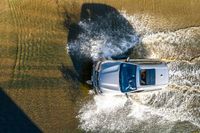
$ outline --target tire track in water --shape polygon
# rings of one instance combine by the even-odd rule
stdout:
[[[17,29],[17,49],[14,69],[13,76],[13,83],[26,80],[26,72],[28,71],[29,67],[26,66],[28,66],[28,62],[30,57],[38,57],[40,53],[40,46],[37,46],[41,44],[36,42],[38,41],[34,39],[30,39],[31,36],[28,28],[25,27],[29,22],[31,26],[31,21],[29,17],[25,17],[25,11],[23,8],[24,3],[25,5],[25,1],[19,1],[21,0],[16,1],[8,0],[10,7],[11,13],[13,17],[13,20],[15,24],[15,28]],[[27,82],[23,82],[23,87],[25,87],[27,86]],[[16,84],[16,85],[20,85],[22,82],[20,84]],[[33,45],[35,44],[36,46]]]
[[[16,4],[19,4],[15,7],[18,9],[18,17],[20,21],[19,26],[20,24],[21,34],[20,36],[21,40],[21,44],[22,50],[21,48],[20,63],[21,61],[20,69],[20,73],[19,71],[20,76],[20,80],[23,81],[25,80],[26,62],[26,56],[28,51],[27,50],[26,37],[27,36],[23,34],[25,33],[24,22],[27,21],[23,18],[24,14],[23,10],[21,6],[23,2],[22,0],[16,2],[19,2]],[[26,82],[23,82],[23,83],[26,88]]]
[[[14,4],[15,4],[12,0],[8,0],[9,5],[13,19],[15,27],[17,30],[17,49],[15,63],[13,75],[13,84],[17,79],[18,81],[18,77],[15,75],[18,75],[20,73],[20,69],[21,63],[20,64],[21,54],[21,28],[17,28],[20,27],[21,27],[18,17],[18,13],[16,8]]]

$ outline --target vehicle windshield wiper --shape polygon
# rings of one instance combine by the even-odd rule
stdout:
[[[134,90],[134,89],[131,85],[132,81],[133,83],[135,79],[135,75],[132,75],[130,79],[128,81],[129,85],[127,86],[125,90],[128,90],[126,91],[130,90]]]
[[[127,86],[125,90],[127,91],[130,90],[135,90],[133,89],[135,88],[131,87],[130,83],[129,86]]]

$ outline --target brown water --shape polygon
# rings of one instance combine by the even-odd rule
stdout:
[[[8,14],[16,19],[15,25],[7,26],[4,31],[11,32],[14,27],[19,33],[19,42],[22,41],[24,45],[18,45],[28,53],[19,56],[19,61],[29,55],[28,46],[32,49],[36,51],[36,64],[27,59],[27,62],[18,64],[26,64],[21,68],[31,64],[42,71],[33,70],[35,75],[27,77],[28,70],[19,71],[15,70],[16,75],[18,74],[20,78],[16,77],[16,81],[22,78],[25,83],[20,81],[17,86],[9,85],[15,89],[5,89],[1,96],[10,104],[8,110],[17,108],[18,112],[23,112],[27,115],[22,114],[28,121],[40,130],[48,132],[76,132],[80,131],[105,132],[181,132],[200,132],[200,61],[199,57],[200,55],[200,0],[71,0],[61,1],[57,0],[52,3],[37,1],[30,4],[34,5],[31,9],[29,1],[11,1],[3,1],[9,3],[6,9],[10,7],[12,12]],[[90,78],[92,61],[102,58],[120,57],[128,55],[134,58],[158,58],[165,59],[168,63],[170,78],[169,86],[163,90],[158,92],[135,94],[130,100],[123,96],[116,97],[96,96],[92,94],[91,88],[85,85],[85,80]],[[37,59],[46,55],[40,54],[44,50],[48,55],[52,55],[53,60],[48,56],[41,59]],[[7,114],[9,118],[14,115],[15,111],[11,111]],[[36,35],[31,38],[33,30],[39,31]],[[59,15],[46,16],[44,16],[51,12]],[[61,50],[67,44],[68,52]],[[32,20],[25,11],[34,16]],[[13,100],[7,100],[7,94]],[[10,121],[18,120],[14,116]],[[32,47],[32,43],[37,44],[37,47]],[[65,24],[62,23],[63,17],[65,18]],[[58,42],[53,39],[58,37]],[[47,69],[53,70],[48,73]],[[26,11],[21,9],[27,7]],[[41,8],[46,7],[44,11]],[[57,45],[48,45],[52,43]],[[57,51],[63,51],[58,54]],[[18,104],[18,107],[12,103]],[[3,19],[7,20],[7,16]],[[62,60],[66,58],[66,62]],[[20,125],[15,129],[19,129]],[[16,43],[14,39],[13,44]],[[6,85],[2,84],[1,87]]]

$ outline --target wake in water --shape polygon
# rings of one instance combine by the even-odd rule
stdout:
[[[133,49],[131,56],[139,58],[150,58],[173,59],[173,61],[168,63],[170,77],[169,82],[169,86],[165,90],[157,92],[135,94],[132,98],[132,100],[127,100],[125,96],[117,97],[94,96],[94,99],[83,105],[77,117],[80,119],[80,127],[86,131],[112,132],[116,131],[123,132],[131,131],[132,132],[178,132],[190,132],[200,128],[200,66],[199,62],[200,46],[200,27],[194,27],[173,31],[155,32],[149,24],[152,17],[144,14],[129,15],[124,12],[120,12],[123,17],[116,16],[111,13],[106,15],[106,17],[97,17],[95,21],[90,19],[82,21],[80,21],[78,25],[81,30],[74,40],[69,41],[68,46],[69,52],[78,56],[84,56],[90,58],[94,61],[103,58],[110,58],[114,56],[126,53],[128,50]],[[124,17],[129,23],[120,23],[124,21]]]
[[[140,37],[140,45],[136,45],[138,46],[133,50],[133,55],[137,55],[137,57],[142,58],[158,58],[163,59],[184,60],[191,61],[196,58],[200,58],[200,27],[191,27],[183,29],[179,29],[174,31],[171,31],[167,30],[163,32],[162,31],[156,32],[156,27],[154,30],[154,26],[157,27],[152,23],[151,19],[155,19],[154,16],[147,14],[140,14],[128,15],[126,12],[122,11],[122,15],[129,21],[136,32]]]
[[[99,132],[160,132],[189,132],[196,131],[200,129],[200,90],[199,63],[191,63],[179,61],[168,63],[169,71],[169,86],[162,91],[141,93],[135,94],[131,96],[131,100],[126,98],[125,96],[94,96],[94,99],[83,105],[77,117],[80,119],[80,127],[86,131]]]
[[[191,61],[196,57],[200,57],[200,49],[199,44],[200,46],[200,39],[199,41],[200,35],[200,28],[198,27],[192,27],[190,28],[182,29],[172,32],[161,32],[153,34],[145,35],[143,36],[142,43],[146,50],[149,54],[151,58],[163,58],[167,59],[186,60]]]
[[[189,63],[184,61],[176,61],[168,64],[170,79],[170,84],[173,85],[185,86],[190,88],[191,89],[198,89],[200,92],[200,62],[193,63]]]
[[[133,96],[133,100],[128,100],[125,96],[119,97],[95,96],[93,101],[91,101],[83,106],[78,117],[81,123],[80,128],[81,128],[87,131],[110,132],[118,131],[119,132],[167,132],[180,131],[189,132],[199,128],[200,126],[200,112],[199,114],[200,108],[199,109],[200,99],[200,93],[196,94],[188,94],[173,90],[174,91],[168,91],[166,90],[161,92],[145,93],[138,94]]]

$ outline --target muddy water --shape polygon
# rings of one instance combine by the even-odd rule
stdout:
[[[185,132],[200,131],[200,63],[200,15],[199,11],[200,5],[200,1],[196,0],[186,1],[188,0],[176,0],[160,1],[156,0],[130,1],[105,1],[85,1],[67,2],[72,7],[71,10],[67,10],[68,13],[75,14],[67,23],[69,30],[68,42],[67,45],[68,53],[71,57],[75,68],[79,76],[80,82],[84,82],[85,80],[89,79],[92,62],[105,58],[119,58],[129,56],[133,58],[158,58],[166,60],[168,63],[170,77],[169,82],[169,86],[161,91],[136,94],[128,99],[124,96],[113,97],[97,96],[88,93],[90,100],[83,101],[80,105],[80,109],[77,110],[78,114],[76,117],[79,121],[78,128],[84,131],[88,131],[115,132],[113,131],[125,132],[129,131],[134,132]]]

